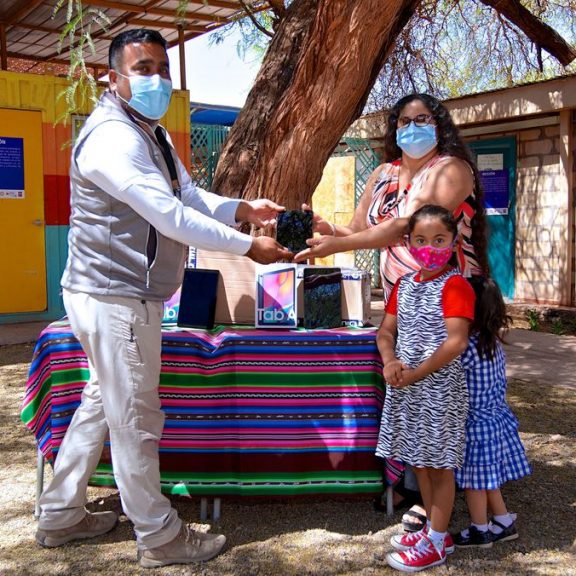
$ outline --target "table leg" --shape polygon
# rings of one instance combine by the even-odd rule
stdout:
[[[220,498],[214,498],[213,505],[213,519],[216,523],[220,520],[221,512],[221,502]]]
[[[208,507],[207,498],[201,498],[200,505],[200,519],[203,521],[207,520],[208,514]]]
[[[39,500],[41,495],[43,491],[44,471],[44,457],[40,449],[37,449],[37,464],[36,487],[35,509],[34,514],[35,518],[38,519],[40,515],[40,509]]]
[[[386,513],[388,516],[392,516],[394,512],[394,506],[393,502],[394,490],[392,486],[387,486],[386,491]]]
[[[212,505],[212,520],[216,522],[220,520],[221,512],[221,498],[214,498]],[[201,498],[200,505],[200,518],[203,522],[209,518],[208,503],[208,498]]]

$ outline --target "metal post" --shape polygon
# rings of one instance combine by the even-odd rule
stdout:
[[[6,28],[5,24],[1,23],[0,26],[0,69],[4,70],[8,70],[7,57],[7,47]]]
[[[35,510],[34,514],[36,519],[38,519],[41,511],[39,501],[41,495],[43,491],[44,469],[44,457],[40,449],[38,447],[37,452],[37,466],[36,489]]]
[[[213,519],[216,523],[220,520],[221,512],[221,502],[220,498],[214,498],[213,507]]]
[[[180,82],[182,91],[187,89],[186,78],[186,69],[185,48],[184,33],[181,25],[178,28],[179,61],[180,59]]]
[[[207,519],[208,515],[208,507],[207,498],[202,497],[204,498],[201,498],[200,507],[200,518],[203,522]]]

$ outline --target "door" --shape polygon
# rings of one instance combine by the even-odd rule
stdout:
[[[492,276],[498,284],[504,297],[509,301],[514,298],[515,265],[515,236],[516,164],[516,137],[505,137],[496,139],[470,142],[468,144],[476,158],[484,193],[488,229],[489,233],[488,258]]]
[[[40,312],[47,308],[43,173],[42,121],[41,112],[16,110],[0,108],[0,313]]]

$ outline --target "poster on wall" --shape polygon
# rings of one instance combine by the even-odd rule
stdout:
[[[4,137],[0,136],[0,199],[24,199],[24,169],[23,146],[23,138]]]
[[[496,215],[507,215],[509,207],[509,177],[508,170],[504,169],[504,155],[500,153],[495,153],[491,154],[478,154],[477,159],[477,164],[484,193],[484,199],[486,214],[487,216]]]
[[[492,170],[490,171],[481,171],[480,175],[484,196],[485,211],[487,216],[496,215],[507,215],[509,208],[509,177],[508,170]]]

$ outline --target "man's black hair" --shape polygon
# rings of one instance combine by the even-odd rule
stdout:
[[[109,65],[110,69],[118,70],[121,64],[123,48],[128,44],[139,43],[153,43],[161,46],[167,51],[167,45],[166,41],[158,31],[141,28],[127,30],[116,36],[112,41],[109,48]]]

